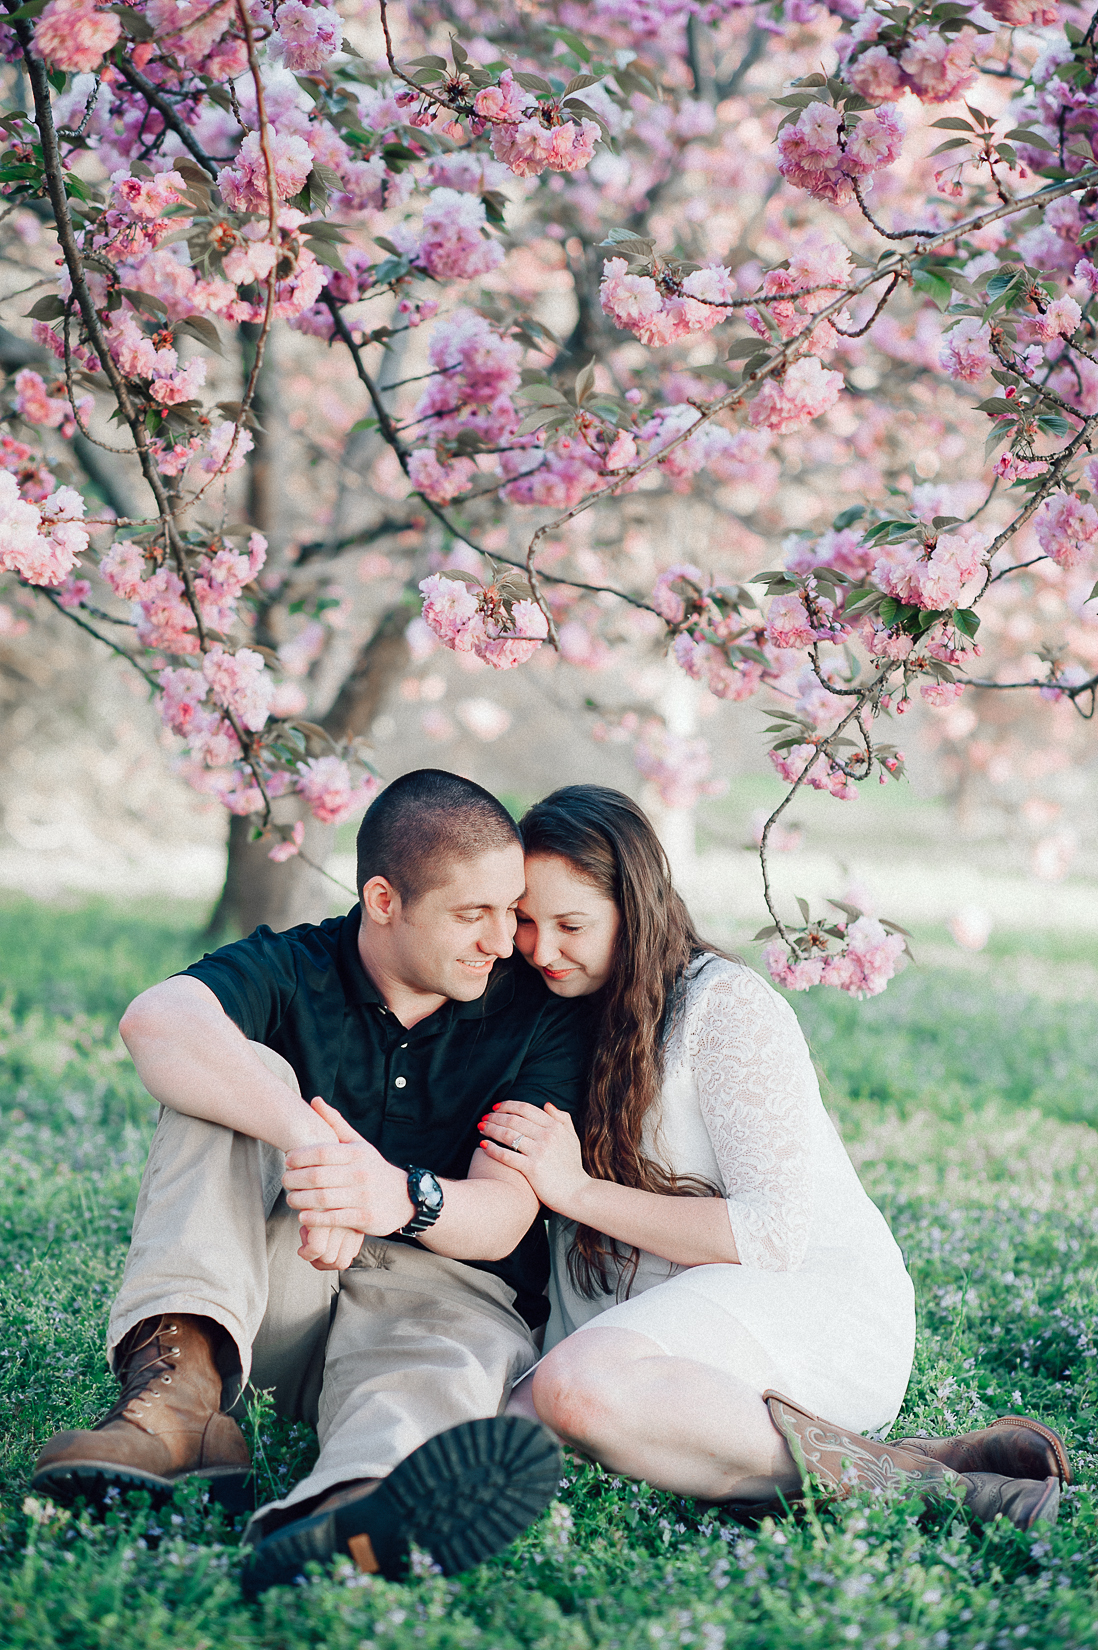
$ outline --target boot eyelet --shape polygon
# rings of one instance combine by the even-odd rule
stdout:
[[[171,1384],[172,1378],[170,1374],[166,1374],[161,1377],[163,1384]]]

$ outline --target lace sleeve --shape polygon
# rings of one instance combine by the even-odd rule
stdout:
[[[746,966],[711,964],[703,970],[695,985],[700,999],[687,1010],[686,1039],[702,1114],[724,1182],[730,1223],[742,1264],[774,1271],[796,1270],[804,1261],[811,1219],[810,1141],[812,1108],[819,1105],[818,1084],[802,1032],[791,1008]]]

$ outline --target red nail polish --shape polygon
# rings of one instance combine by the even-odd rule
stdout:
[[[500,1109],[502,1103],[497,1103],[493,1105],[492,1110],[493,1112]]]

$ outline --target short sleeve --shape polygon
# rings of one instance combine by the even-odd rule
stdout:
[[[214,993],[226,1013],[250,1040],[268,1043],[283,1019],[297,990],[298,981],[293,950],[286,937],[262,925],[246,938],[220,948],[181,971],[182,975],[197,978]]]
[[[550,1102],[577,1120],[581,1116],[590,1076],[594,1013],[587,1001],[561,999],[549,996],[519,1068],[509,1087],[508,1098],[541,1107]],[[545,989],[535,975],[532,983],[539,992]]]
[[[812,1216],[811,1146],[813,1113],[820,1106],[819,1088],[806,1043],[793,1011],[761,978],[740,964],[707,966],[693,988],[699,995],[687,1005],[686,1041],[696,1081],[699,1104],[724,1183],[730,1222],[741,1264],[766,1270],[793,1271],[804,1262]]]

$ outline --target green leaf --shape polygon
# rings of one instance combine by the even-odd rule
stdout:
[[[26,4],[22,5],[16,10],[6,13],[3,20],[7,24],[18,21],[29,20],[40,16],[48,0],[29,0]]]
[[[601,77],[592,74],[580,73],[573,76],[564,88],[564,95],[569,95],[599,83]]]
[[[176,324],[173,329],[176,334],[185,333],[195,337],[207,347],[220,356],[225,355],[216,325],[206,317],[197,315],[185,318]]]
[[[967,147],[970,140],[966,139],[956,138],[945,141],[930,152],[930,159],[948,151],[963,147]]]
[[[759,351],[762,341],[756,335],[733,342],[726,352],[726,359],[730,361],[754,355]]]
[[[837,531],[844,531],[865,515],[865,505],[853,505],[840,513],[833,521],[833,529]]]
[[[798,895],[795,900],[801,912],[803,919],[806,924],[810,922],[810,909],[807,901]]]
[[[514,73],[513,78],[523,89],[541,96],[551,96],[553,89],[549,82],[536,74],[526,73]]]
[[[1005,139],[1024,143],[1029,146],[1044,150],[1055,151],[1055,145],[1041,134],[1025,128],[1013,128],[1005,134]]]
[[[1089,225],[1079,234],[1078,239],[1079,244],[1086,244],[1098,236],[1098,222]]]
[[[778,932],[776,925],[769,925],[761,930],[753,936],[753,942],[759,942],[774,937]]]
[[[940,310],[945,310],[951,301],[952,295],[952,288],[948,282],[940,276],[923,269],[916,268],[912,272],[912,280],[916,288],[930,297]]]
[[[48,322],[62,317],[65,313],[65,303],[55,294],[47,294],[37,300],[30,310],[26,313],[26,317]]]
[[[581,405],[594,389],[595,379],[595,362],[593,358],[577,375],[574,387],[575,400],[577,405]]]
[[[879,611],[884,624],[891,626],[901,606],[894,598],[886,597],[880,604]]]
[[[127,298],[133,307],[157,320],[167,317],[167,308],[163,301],[144,292],[125,288],[121,288],[122,295]]]
[[[956,628],[969,637],[974,637],[980,626],[981,620],[973,609],[957,609],[953,616],[953,622]]]
[[[974,135],[977,129],[970,123],[958,117],[946,117],[930,123],[932,128],[962,131]]]

